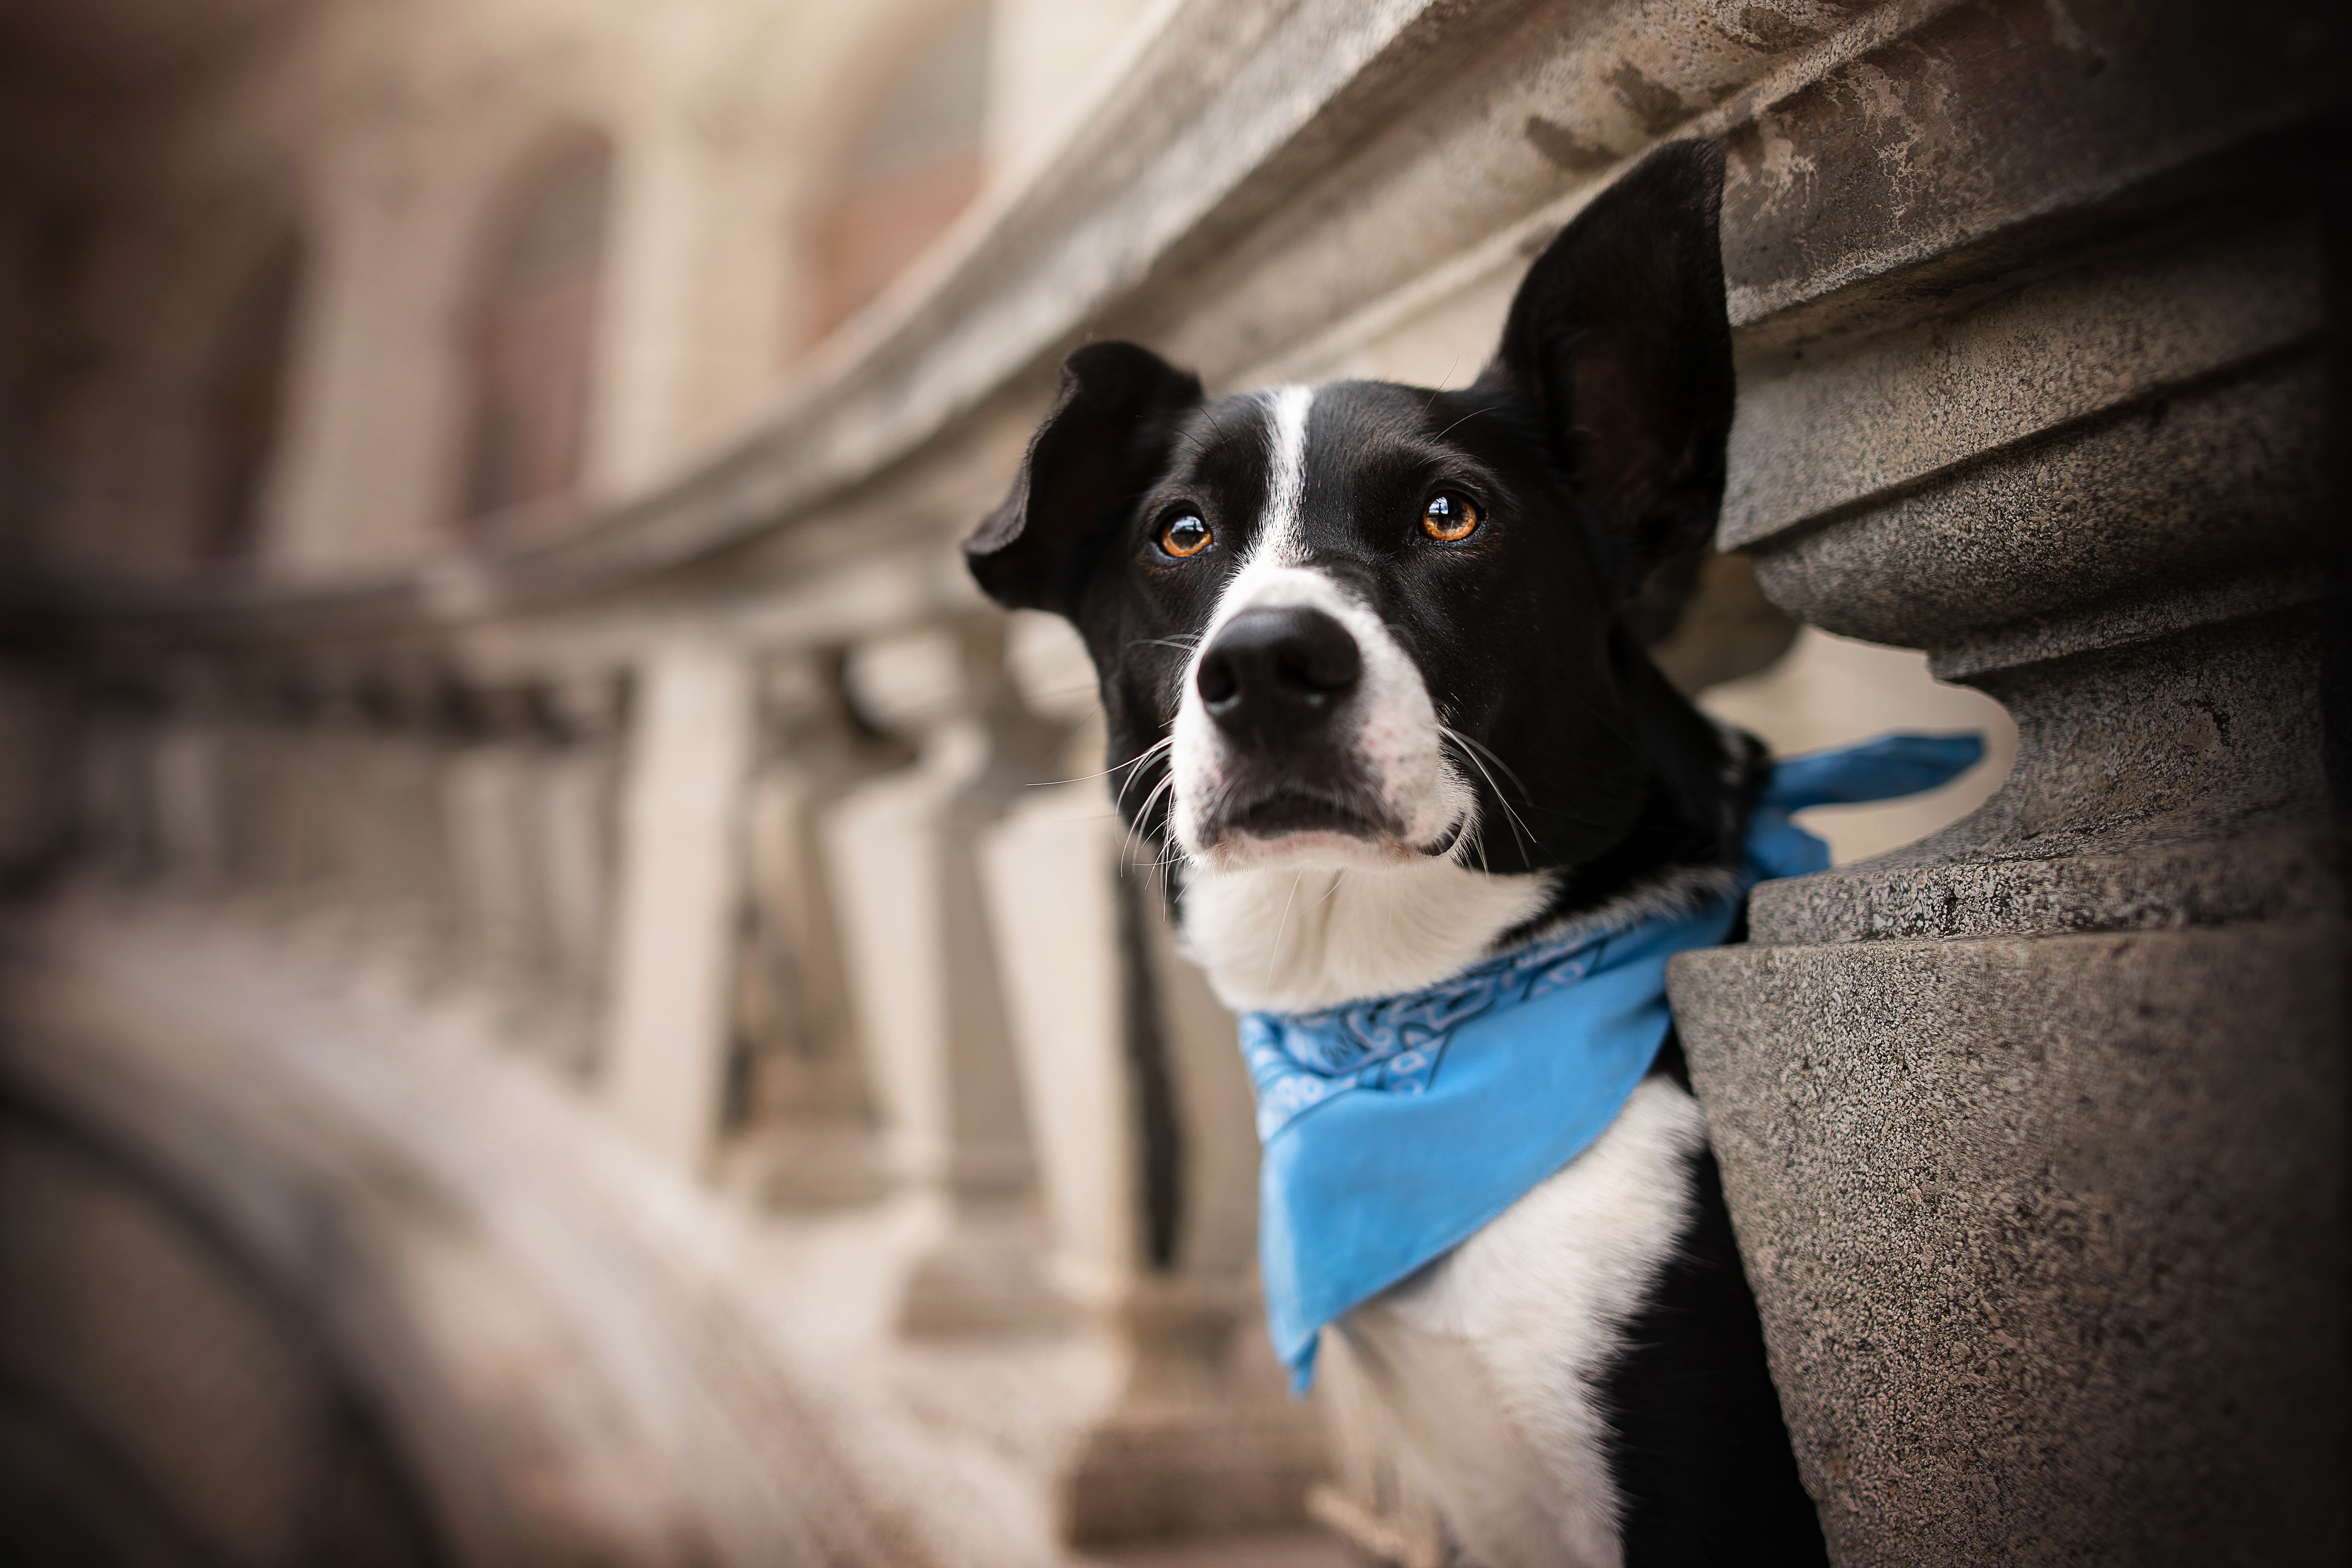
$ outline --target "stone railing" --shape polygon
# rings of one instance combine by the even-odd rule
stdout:
[[[369,955],[416,994],[485,997],[499,1038],[534,1054],[658,1168],[746,1210],[870,1214],[892,1192],[927,1217],[856,1232],[898,1261],[879,1312],[900,1342],[1002,1345],[992,1374],[936,1358],[919,1374],[1055,1414],[987,1427],[1054,1522],[983,1524],[971,1477],[1003,1460],[908,1458],[924,1398],[873,1395],[821,1353],[679,1416],[646,1381],[721,1390],[740,1361],[645,1369],[604,1318],[579,1329],[683,1509],[747,1563],[763,1529],[818,1530],[839,1560],[1018,1561],[1029,1546],[1288,1521],[1325,1460],[1252,1338],[1253,1144],[1230,1024],[1171,950],[1155,888],[1104,801],[1084,660],[1054,627],[989,612],[962,580],[952,542],[1003,489],[1063,349],[1091,333],[1146,338],[1220,385],[1360,374],[1458,382],[1478,363],[1529,247],[1660,137],[1718,133],[1730,146],[1724,236],[1743,381],[1724,532],[1780,603],[1824,629],[1914,647],[2010,707],[2022,736],[2011,782],[1970,818],[1908,849],[1759,894],[1750,945],[1681,960],[1675,991],[1804,1468],[1842,1563],[2319,1562],[2342,1547],[2344,964],[2335,620],[2316,541],[2344,434],[2329,315],[2346,40],[2313,6],[2074,8],[2038,0],[1761,7],[1193,3],[1068,143],[841,339],[777,419],[724,458],[557,545],[376,584],[152,603],[48,594],[19,618],[86,703],[80,770],[91,875]],[[798,1401],[828,1413],[840,1459],[801,1488],[692,1458]],[[1406,1560],[1435,1559],[1417,1503],[1339,1447],[1325,1512]],[[826,1310],[697,1231],[626,1255],[708,1289]],[[98,1120],[99,1089],[17,1049],[12,1089]],[[637,1333],[719,1331],[677,1302],[644,1305]],[[480,1502],[475,1535],[574,1527]],[[808,1268],[846,1256],[813,1220],[792,1233]],[[1051,1370],[1074,1325],[1100,1360]],[[622,1460],[580,1438],[574,1481]]]
[[[265,935],[267,962],[313,974],[364,971],[342,1000],[354,1033],[397,1034],[418,1007],[456,1006],[495,1047],[532,1058],[666,1169],[750,1215],[844,1216],[852,1235],[917,1211],[921,1237],[897,1250],[877,1329],[908,1345],[1008,1368],[1076,1335],[1096,1348],[1053,1441],[1027,1473],[1058,1536],[1076,1544],[1297,1524],[1322,1461],[1310,1414],[1289,1402],[1255,1336],[1255,1154],[1247,1090],[1229,1016],[1173,952],[1156,869],[1109,811],[1085,655],[1058,625],[986,611],[943,552],[842,616],[785,615],[715,633],[689,616],[640,641],[583,650],[557,634],[394,636],[329,647],[308,637],[248,649],[191,637],[164,659],[95,651],[83,713],[81,922],[105,924],[143,906]],[[82,1120],[120,1120],[131,1093],[56,1082],[43,1062],[17,1059],[15,1092]],[[693,1341],[709,1324],[665,1314],[646,1331]],[[589,1194],[573,1223],[619,1224]],[[72,967],[72,942],[50,934],[50,963]],[[578,1532],[536,1519],[499,1531]],[[687,1270],[660,1245],[651,1267]]]

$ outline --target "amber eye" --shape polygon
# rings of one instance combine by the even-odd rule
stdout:
[[[1436,494],[1426,503],[1422,519],[1422,528],[1432,539],[1449,542],[1460,541],[1469,536],[1480,523],[1480,511],[1471,500],[1456,492],[1448,491]]]
[[[1165,524],[1160,536],[1160,547],[1169,555],[1179,558],[1188,558],[1197,554],[1206,548],[1212,541],[1211,532],[1200,517],[1184,513]]]

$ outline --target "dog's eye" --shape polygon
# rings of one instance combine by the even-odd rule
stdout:
[[[1188,558],[1202,552],[1213,540],[1210,531],[1199,517],[1186,513],[1174,519],[1163,526],[1159,542],[1161,549],[1169,555],[1179,558]]]
[[[1477,527],[1481,519],[1477,507],[1466,498],[1456,492],[1444,491],[1434,496],[1425,504],[1421,525],[1429,537],[1443,542],[1457,542],[1469,536]]]

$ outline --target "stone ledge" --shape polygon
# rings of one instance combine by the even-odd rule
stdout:
[[[2316,918],[2347,913],[2347,846],[2335,836],[2287,837],[2152,848],[2139,855],[1974,861],[1916,866],[1874,862],[1759,886],[1749,899],[1750,941],[1759,945],[1919,941],[2164,930]]]
[[[1724,548],[1748,548],[1811,521],[1892,495],[1965,461],[2090,419],[2313,340],[2326,322],[2320,226],[2309,216],[2207,233],[2159,250],[2112,257],[2039,280],[1956,318],[1942,319],[1825,355],[1745,368],[1720,535]]]
[[[2212,589],[2218,579],[2297,558],[2325,517],[2326,374],[2319,354],[2306,348],[2261,359],[2186,386],[2156,389],[2075,425],[1981,452],[1883,496],[1816,518],[1753,546],[1759,580],[1775,602],[1831,631],[1868,640],[1949,650],[1944,679],[2003,662],[2000,649],[2024,637],[2052,648],[2070,640],[2053,619],[2131,596]]]

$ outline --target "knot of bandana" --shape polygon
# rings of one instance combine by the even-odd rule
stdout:
[[[1890,799],[1945,784],[1982,758],[1982,740],[1973,735],[1898,735],[1780,763],[1748,822],[1745,871],[1738,888],[1696,909],[1651,916],[1613,929],[1577,929],[1500,953],[1429,988],[1305,1014],[1248,1013],[1240,1021],[1240,1045],[1255,1089],[1261,1164],[1260,1258],[1271,1335],[1298,1389],[1307,1386],[1321,1327],[1455,1247],[1598,1139],[1649,1070],[1671,1025],[1664,981],[1673,953],[1723,942],[1755,882],[1827,868],[1827,847],[1790,816],[1810,805]]]

